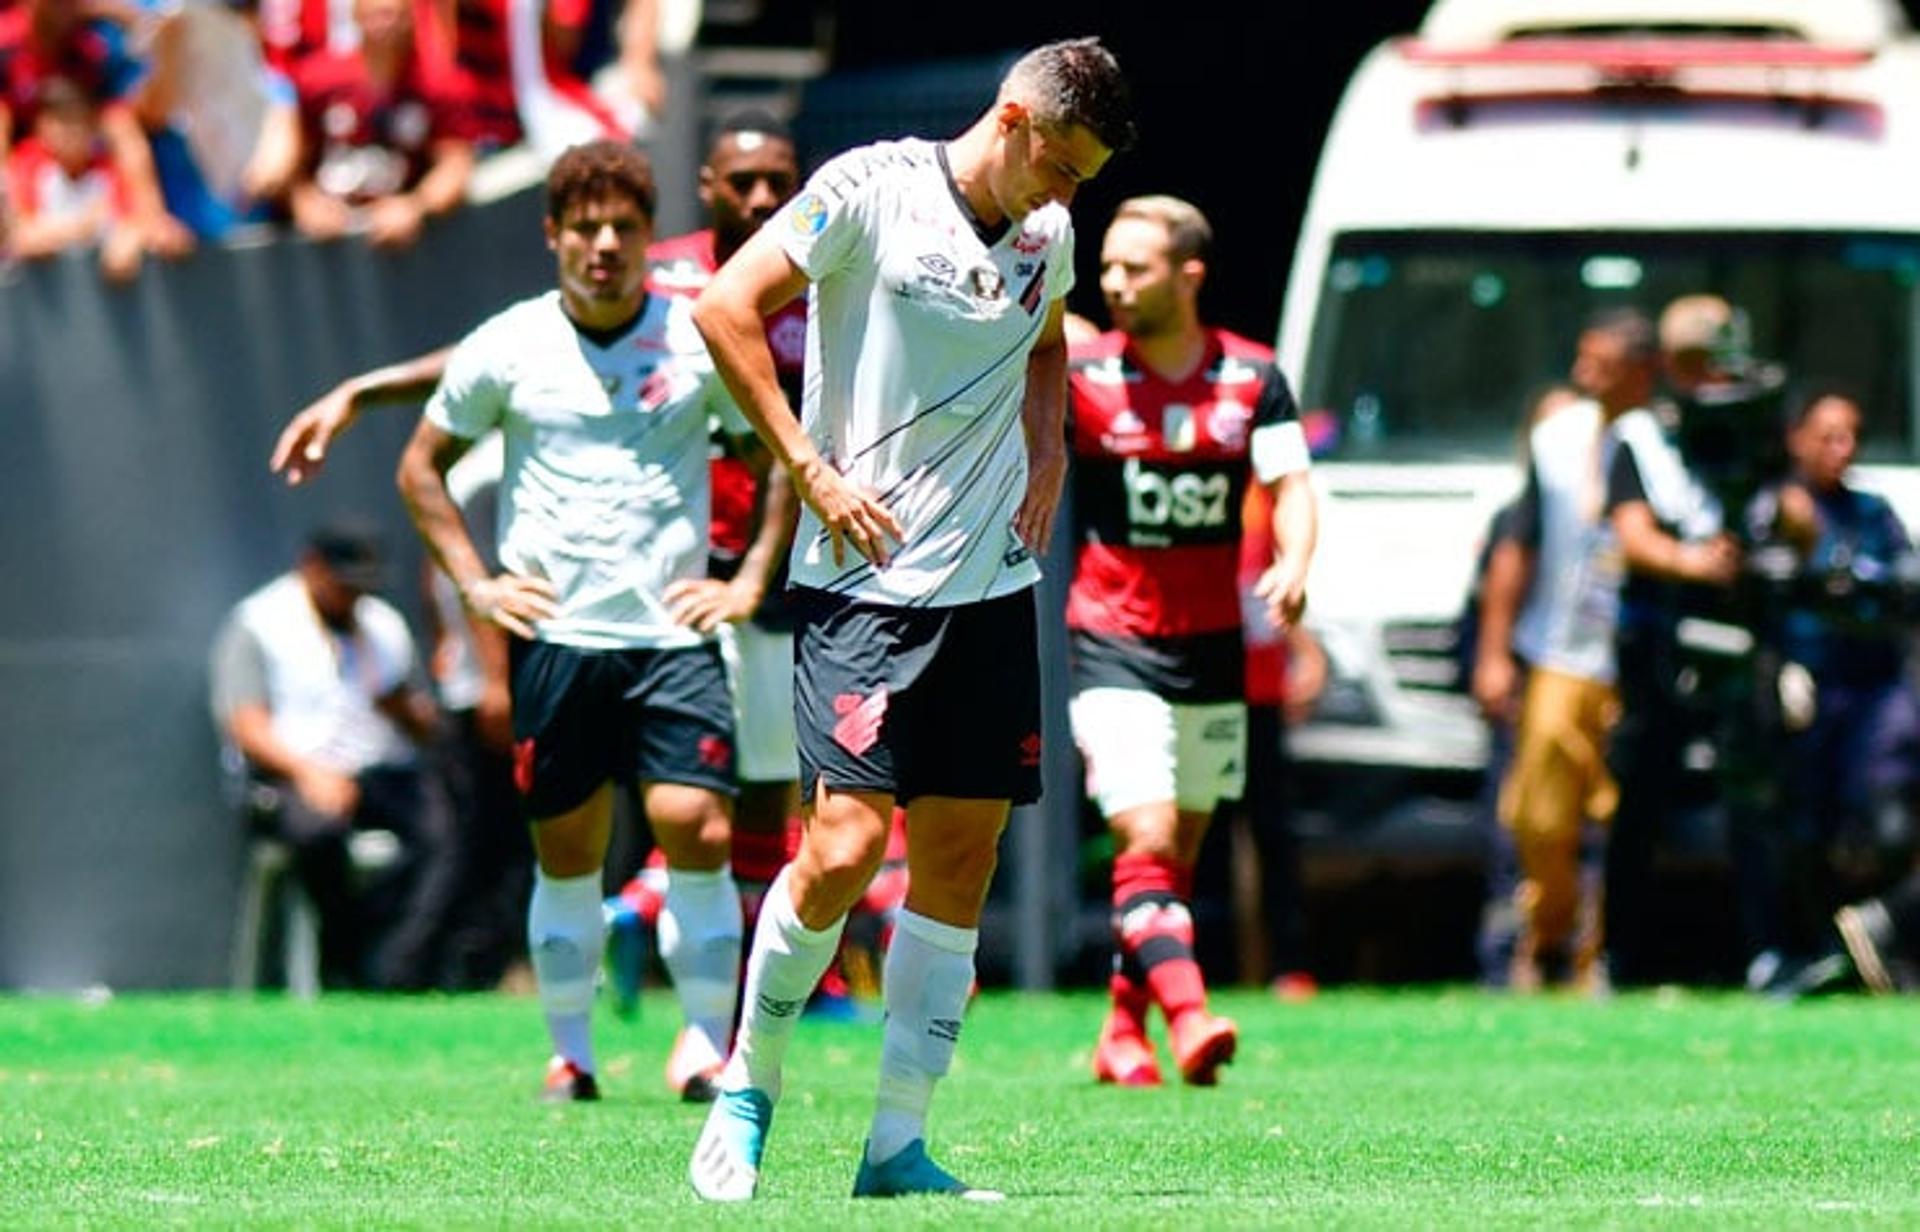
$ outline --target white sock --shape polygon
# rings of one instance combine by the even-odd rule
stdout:
[[[711,1063],[717,1063],[725,1056],[735,1010],[739,978],[742,931],[742,913],[737,887],[729,869],[707,872],[670,868],[658,927],[659,953],[671,978],[689,1030],[711,1052]]]
[[[914,1140],[924,1138],[926,1117],[936,1080],[948,1073],[973,983],[978,930],[944,924],[901,908],[884,967],[886,1021],[877,1102],[868,1145],[868,1161],[878,1163],[889,1159]]]
[[[541,1002],[556,1053],[587,1073],[594,1072],[590,1017],[605,936],[600,874],[558,879],[537,869],[528,915],[529,951]]]
[[[779,1097],[783,1057],[802,1009],[836,952],[846,917],[821,930],[808,929],[798,918],[789,887],[790,867],[783,869],[770,887],[762,906],[746,970],[743,1020],[721,1080],[722,1089],[756,1088],[773,1100]]]

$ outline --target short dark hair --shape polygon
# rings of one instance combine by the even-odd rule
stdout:
[[[363,590],[381,589],[386,581],[386,548],[384,535],[376,523],[362,516],[347,515],[316,525],[308,534],[305,546],[306,553],[321,562],[344,584]]]
[[[1109,150],[1117,154],[1133,147],[1137,137],[1129,86],[1114,56],[1094,36],[1045,44],[1022,55],[1009,70],[1001,86],[1001,98],[1015,97],[1027,105],[1038,122],[1058,128],[1082,125]]]
[[[714,131],[709,147],[709,157],[714,146],[726,138],[743,134],[757,134],[794,145],[795,141],[790,127],[770,112],[757,108],[750,108],[730,113]]]
[[[1616,307],[1598,310],[1587,319],[1583,332],[1595,332],[1609,335],[1621,341],[1630,361],[1650,363],[1657,359],[1659,352],[1658,335],[1652,322],[1644,312],[1632,307]]]
[[[655,211],[656,187],[650,162],[643,152],[631,144],[609,140],[597,140],[568,148],[553,163],[547,179],[547,217],[558,224],[574,203],[616,193],[629,197],[651,221]]]
[[[1197,207],[1178,197],[1160,194],[1128,198],[1115,209],[1114,222],[1130,218],[1156,223],[1168,232],[1168,251],[1175,263],[1191,259],[1208,262],[1213,246],[1213,234],[1209,221]]]
[[[1866,404],[1859,390],[1849,382],[1824,377],[1812,380],[1799,388],[1788,403],[1785,418],[1787,430],[1796,430],[1804,425],[1815,407],[1821,403],[1830,400],[1842,401],[1850,405],[1864,418]]]

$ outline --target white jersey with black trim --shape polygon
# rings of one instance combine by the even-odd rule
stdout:
[[[1073,233],[1066,208],[1050,203],[989,241],[978,232],[933,142],[909,139],[859,147],[827,162],[766,227],[811,282],[802,424],[825,459],[854,481],[878,493],[906,531],[884,568],[853,557],[837,566],[821,522],[803,507],[792,554],[791,581],[869,602],[906,606],[949,606],[997,597],[1034,584],[1040,569],[1011,526],[1026,486],[1027,460],[1021,416],[1028,358],[1053,302],[1073,285]]]
[[[613,338],[597,338],[579,329],[566,314],[556,291],[509,306],[460,342],[425,413],[432,423],[455,436],[474,440],[497,426],[506,445],[498,515],[499,560],[510,573],[547,578],[557,590],[559,614],[536,628],[540,640],[587,649],[690,646],[705,640],[670,617],[661,595],[672,581],[705,577],[707,551],[709,413],[718,414],[729,432],[745,433],[747,425],[723,390],[692,320],[689,300],[653,294],[631,326]]]

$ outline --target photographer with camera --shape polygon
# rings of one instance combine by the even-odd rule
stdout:
[[[1792,470],[1785,479],[1764,488],[1748,506],[1747,527],[1754,542],[1773,544],[1782,557],[1778,629],[1781,666],[1776,678],[1785,767],[1780,805],[1769,825],[1754,827],[1738,850],[1742,916],[1754,957],[1748,981],[1758,987],[1782,991],[1798,980],[1823,936],[1825,918],[1839,900],[1837,858],[1857,877],[1900,873],[1911,861],[1913,822],[1910,800],[1920,781],[1920,703],[1907,679],[1912,544],[1907,531],[1885,498],[1851,487],[1846,479],[1857,452],[1863,414],[1857,399],[1829,387],[1797,401],[1784,434]],[[1857,919],[1853,926],[1864,936],[1874,931]]]
[[[1617,616],[1616,667],[1621,716],[1613,732],[1609,761],[1620,789],[1607,849],[1604,913],[1611,975],[1616,983],[1644,983],[1652,973],[1651,884],[1654,850],[1680,785],[1688,726],[1699,726],[1679,688],[1682,662],[1678,631],[1683,615],[1722,607],[1741,566],[1741,551],[1723,526],[1723,503],[1696,473],[1669,431],[1700,406],[1726,404],[1743,384],[1726,346],[1736,319],[1731,306],[1717,296],[1694,295],[1675,300],[1661,315],[1658,331],[1666,392],[1677,406],[1632,411],[1615,419],[1605,504],[1626,567]],[[1696,430],[1715,417],[1699,413]]]

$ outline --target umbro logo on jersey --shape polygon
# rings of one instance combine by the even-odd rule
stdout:
[[[940,254],[925,254],[918,258],[919,263],[930,272],[943,280],[952,281],[958,270],[951,260]]]
[[[1031,559],[1031,553],[1025,544],[1016,539],[1014,543],[1003,556],[1002,561],[1003,567],[1010,568],[1015,567]]]

